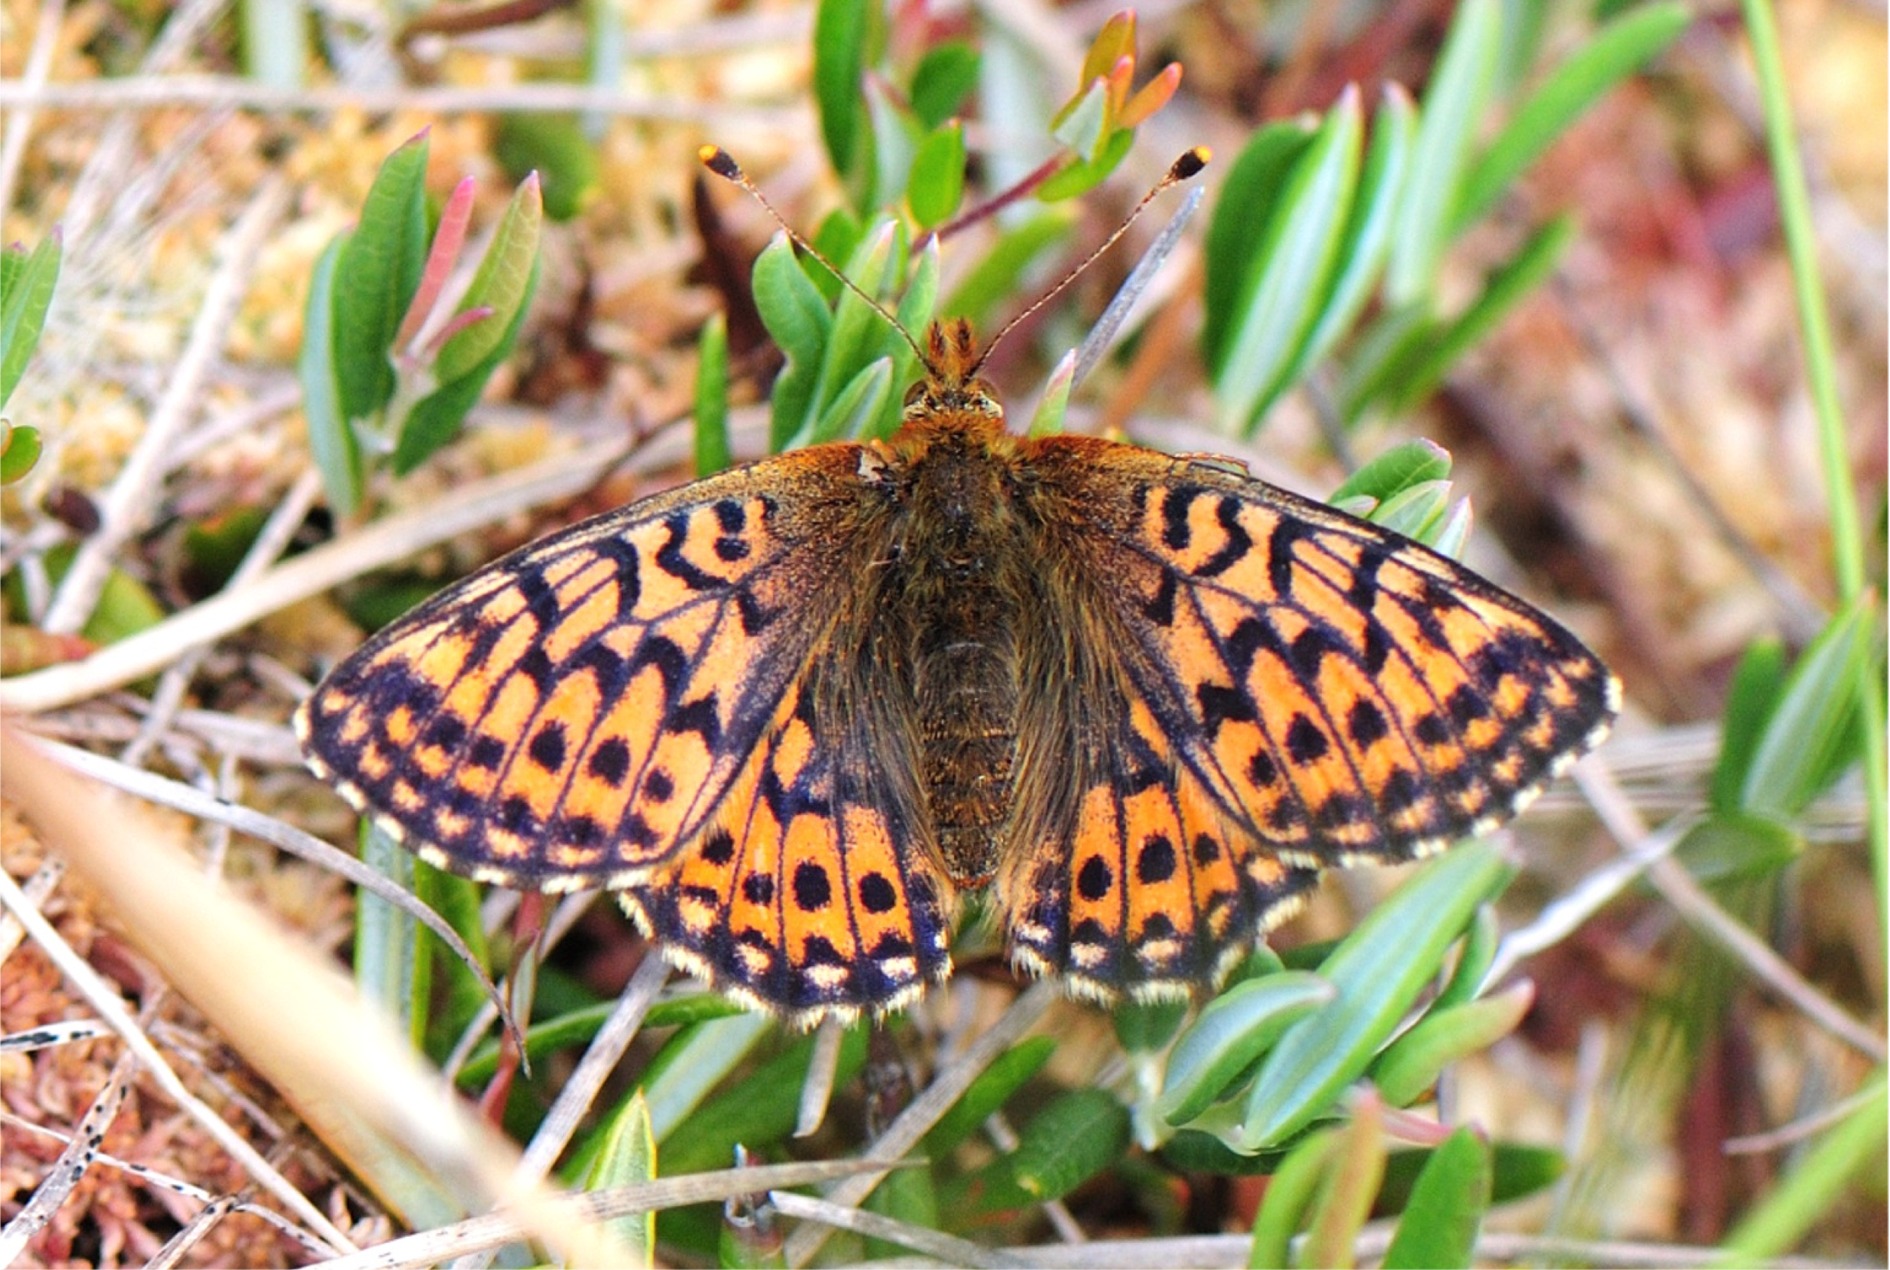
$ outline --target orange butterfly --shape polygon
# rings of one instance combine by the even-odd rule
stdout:
[[[1095,438],[1009,436],[963,320],[928,331],[927,377],[908,394],[902,429],[888,441],[826,444],[762,460],[638,502],[531,544],[450,587],[372,638],[321,685],[295,719],[313,768],[384,829],[442,868],[522,889],[612,888],[672,961],[736,998],[802,1025],[904,1006],[950,972],[949,938],[958,896],[987,885],[1014,961],[1097,1001],[1183,996],[1216,982],[1297,902],[1325,866],[1410,859],[1505,821],[1605,733],[1619,701],[1616,680],[1577,639],[1532,607],[1418,543],[1230,470]]]

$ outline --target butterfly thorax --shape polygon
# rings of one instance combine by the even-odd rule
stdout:
[[[909,677],[919,729],[919,772],[947,870],[960,887],[982,886],[995,871],[1001,830],[1010,812],[1019,690],[1018,633],[1030,584],[1025,570],[1032,554],[1015,493],[1014,443],[1003,431],[1001,412],[980,382],[943,385],[935,375],[912,396],[926,408],[908,413],[908,423],[887,447],[900,490],[895,554],[883,619]]]

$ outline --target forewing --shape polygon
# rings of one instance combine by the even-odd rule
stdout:
[[[857,623],[844,619],[833,642],[816,653],[805,677],[794,685],[764,737],[755,761],[701,840],[666,868],[624,895],[625,905],[673,961],[735,998],[781,1013],[796,1027],[899,1008],[947,973],[951,897],[916,787],[912,714],[901,684],[857,672]]]
[[[527,546],[446,589],[372,638],[327,678],[296,715],[297,730],[312,766],[387,830],[444,868],[516,887],[555,890],[627,885],[669,858],[716,817],[844,599],[857,562],[878,552],[885,523],[858,477],[859,447],[840,444],[798,451],[643,500]]]
[[[1618,686],[1599,660],[1555,621],[1455,563],[1401,536],[1225,469],[1092,439],[1060,437],[1033,443],[1031,458],[1049,553],[1080,579],[1105,579],[1085,602],[1105,611],[1098,620],[1152,725],[1220,809],[1290,864],[1309,866],[1373,859],[1407,859],[1507,819],[1604,733],[1617,706]]]

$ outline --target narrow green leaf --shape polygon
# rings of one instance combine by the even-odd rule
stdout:
[[[38,429],[30,425],[13,425],[0,418],[0,485],[16,482],[26,475],[37,461],[42,449],[41,437]]]
[[[336,262],[332,291],[334,367],[343,415],[352,420],[368,418],[392,398],[395,382],[389,355],[398,327],[419,285],[427,248],[427,223],[424,182],[429,146],[424,132],[397,148],[383,163],[369,191],[356,227],[347,235]]]
[[[1267,237],[1251,263],[1248,287],[1237,303],[1238,312],[1215,386],[1221,426],[1228,431],[1251,431],[1280,389],[1300,347],[1317,318],[1322,287],[1344,230],[1357,182],[1363,121],[1356,88],[1347,89],[1294,169],[1270,219]]]
[[[1804,853],[1805,841],[1799,833],[1776,820],[1734,812],[1715,812],[1690,828],[1673,855],[1698,881],[1715,883],[1774,874]]]
[[[1428,981],[1438,973],[1446,952],[1480,904],[1494,897],[1512,872],[1493,842],[1467,842],[1426,863],[1349,934],[1321,966],[1321,974],[1337,991],[1335,1002],[1294,1025],[1264,1059],[1248,1104],[1248,1120],[1236,1145],[1249,1151],[1277,1144],[1329,1111],[1340,1091],[1363,1074]]]
[[[1112,1013],[1118,1043],[1132,1055],[1151,1055],[1162,1049],[1174,1037],[1188,1013],[1188,1004],[1183,1001],[1130,999],[1117,1005]]]
[[[534,1062],[558,1050],[589,1042],[615,1009],[615,1001],[606,1001],[558,1014],[531,1025],[526,1034],[526,1052]],[[646,1033],[669,1027],[685,1027],[695,1023],[746,1013],[743,1007],[716,993],[709,992],[662,1000],[651,1006],[643,1024]],[[499,1044],[490,1040],[479,1047],[461,1069],[455,1081],[461,1089],[476,1088],[486,1083],[498,1066]]]
[[[1169,1058],[1157,1113],[1167,1122],[1178,1125],[1195,1118],[1226,1093],[1230,1082],[1242,1073],[1294,1023],[1333,1001],[1336,994],[1331,984],[1307,971],[1285,971],[1234,985],[1209,1002],[1176,1044]]]
[[[820,0],[816,10],[813,38],[815,98],[819,109],[822,134],[833,170],[844,179],[855,178],[865,166],[865,148],[870,129],[862,87],[872,10],[877,6],[853,0]]]
[[[1076,360],[1076,350],[1072,349],[1059,361],[1046,382],[1027,429],[1027,435],[1033,438],[1053,435],[1061,431],[1073,382]]]
[[[646,1098],[640,1088],[620,1104],[601,1133],[600,1143],[582,1179],[582,1190],[593,1191],[651,1181],[657,1176],[657,1148]],[[630,1266],[651,1267],[656,1234],[654,1210],[602,1223],[602,1228],[627,1256]]]
[[[753,271],[753,293],[759,315],[787,361],[772,390],[770,448],[774,453],[784,449],[803,423],[817,387],[823,355],[833,318],[822,293],[800,266],[791,243],[784,235],[776,237],[758,256]]]
[[[713,1088],[739,1064],[769,1030],[770,1020],[763,1014],[746,1012],[697,1024],[674,1037],[644,1074],[653,1134],[658,1142],[666,1141],[672,1131],[685,1122]]]
[[[1400,85],[1390,84],[1374,120],[1369,145],[1349,217],[1318,305],[1319,315],[1285,375],[1282,390],[1299,381],[1309,368],[1319,364],[1351,329],[1373,293],[1387,258],[1408,172],[1416,125],[1416,108]]]
[[[1811,1232],[1828,1212],[1846,1197],[1854,1195],[1872,1170],[1881,1180],[1890,1104],[1881,1067],[1864,1086],[1862,1104],[1808,1148],[1796,1154],[1787,1173],[1743,1215],[1723,1243],[1723,1264],[1741,1266],[1764,1264],[1785,1253]]]
[[[1212,376],[1218,379],[1229,358],[1233,331],[1241,316],[1240,299],[1247,289],[1280,203],[1280,194],[1300,158],[1312,143],[1316,132],[1302,119],[1270,124],[1254,134],[1225,173],[1205,241],[1204,321],[1201,339],[1202,354]]]
[[[518,328],[515,320],[528,303],[537,278],[538,249],[545,212],[539,179],[532,173],[520,183],[503,216],[457,312],[464,313],[480,307],[492,310],[490,316],[456,331],[444,344],[433,369],[438,383],[447,386],[489,360],[495,349],[507,349]]]
[[[914,153],[906,190],[907,205],[916,223],[924,229],[946,222],[956,211],[963,196],[966,156],[962,123],[951,119],[927,135]]]
[[[1130,1113],[1106,1090],[1086,1088],[1061,1093],[1020,1130],[1018,1148],[956,1183],[940,1198],[947,1211],[967,1210],[984,1213],[1032,1206],[1061,1198],[1117,1161],[1128,1147],[1130,1138]]]
[[[1037,187],[1036,196],[1040,202],[1052,203],[1077,197],[1094,188],[1114,172],[1133,146],[1134,134],[1132,130],[1121,130],[1109,134],[1101,143],[1093,157],[1082,159],[1059,170]]]
[[[544,214],[555,223],[574,219],[596,192],[600,177],[600,162],[594,140],[585,133],[577,114],[537,112],[510,112],[500,116],[493,153],[510,180],[521,183],[536,173],[541,182]]]
[[[1669,45],[1692,20],[1685,4],[1671,1],[1640,6],[1613,19],[1595,33],[1581,48],[1564,60],[1516,110],[1502,132],[1466,173],[1452,218],[1452,235],[1459,234],[1486,214],[1508,188],[1572,122],[1615,85]]]
[[[1480,341],[1548,276],[1576,235],[1577,220],[1567,213],[1552,220],[1529,239],[1513,259],[1491,274],[1480,296],[1462,315],[1437,330],[1388,398],[1392,411],[1405,411],[1430,394],[1453,365]]]
[[[1083,159],[1093,158],[1104,138],[1108,109],[1108,87],[1105,81],[1099,78],[1088,81],[1084,90],[1061,112],[1053,123],[1052,134],[1057,141]]]
[[[728,466],[731,454],[728,427],[728,353],[725,315],[717,311],[705,324],[699,337],[699,353],[694,398],[695,473],[698,478],[714,474]]]
[[[426,1016],[425,1003],[415,999],[423,978],[419,948],[419,925],[409,914],[372,892],[362,889],[357,893],[353,970],[356,983],[362,993],[408,1034],[417,1049],[423,1045]],[[406,892],[412,890],[416,858],[369,819],[360,822],[359,838],[361,859]]]
[[[455,436],[462,422],[480,396],[491,375],[512,350],[528,309],[521,301],[483,360],[420,400],[399,424],[399,438],[394,451],[392,466],[398,476],[412,471]],[[536,283],[536,261],[526,284],[527,296]]]
[[[1366,497],[1376,504],[1391,498],[1416,485],[1449,480],[1452,462],[1449,452],[1429,439],[1417,438],[1396,445],[1363,464],[1332,492],[1326,501],[1334,504],[1357,497]]]
[[[1430,295],[1448,239],[1452,213],[1458,201],[1458,187],[1493,84],[1501,38],[1502,10],[1497,0],[1465,0],[1458,7],[1424,97],[1409,177],[1403,192],[1401,211],[1391,250],[1386,281],[1387,300],[1396,308],[1415,303]]]
[[[1306,1239],[1298,1257],[1303,1265],[1348,1270],[1357,1262],[1353,1251],[1357,1237],[1368,1217],[1383,1175],[1386,1156],[1382,1104],[1370,1096],[1360,1099],[1352,1122],[1340,1131],[1330,1169],[1326,1170],[1309,1216]]]
[[[1566,1171],[1566,1162],[1559,1152],[1550,1148],[1498,1142],[1492,1149],[1493,1182],[1490,1203],[1498,1204],[1536,1194],[1555,1184]],[[1384,1183],[1381,1187],[1378,1208],[1380,1212],[1402,1212],[1410,1205],[1416,1192],[1416,1182],[1434,1152],[1427,1149],[1394,1150],[1388,1158]]]
[[[1787,669],[1786,652],[1782,641],[1772,636],[1757,640],[1747,648],[1735,668],[1728,689],[1721,727],[1721,745],[1709,788],[1709,806],[1722,813],[1735,813],[1740,809],[1743,792],[1753,758],[1783,692]]]
[[[1440,522],[1449,498],[1450,486],[1448,481],[1424,482],[1401,491],[1375,507],[1367,518],[1373,522],[1418,542],[1426,542],[1432,529]]]
[[[1490,1146],[1471,1127],[1457,1129],[1433,1151],[1418,1176],[1383,1260],[1384,1270],[1440,1270],[1470,1266],[1482,1219],[1492,1200],[1493,1168]]]
[[[965,100],[977,83],[980,63],[979,53],[968,43],[953,40],[938,44],[927,50],[914,71],[909,96],[912,109],[923,128],[933,129],[961,110]]]
[[[1048,209],[1006,230],[957,285],[941,306],[946,313],[964,316],[976,323],[985,322],[999,305],[1009,301],[1016,293],[1019,278],[1028,276],[1032,263],[1066,235],[1074,222],[1074,214],[1065,209]]]
[[[835,397],[816,422],[808,439],[815,444],[836,440],[857,438],[865,432],[867,423],[881,415],[892,396],[892,366],[890,357],[882,357],[867,365]]]
[[[888,333],[884,316],[850,290],[841,295],[821,357],[820,373],[808,416],[794,434],[797,443],[812,436],[823,420],[829,419],[832,403],[880,355]],[[888,279],[897,276],[899,267],[894,258],[906,255],[904,226],[889,220],[867,236],[846,266],[847,275],[868,295],[878,295]]]
[[[1388,1104],[1402,1108],[1416,1102],[1431,1089],[1447,1065],[1487,1048],[1517,1028],[1534,999],[1534,985],[1524,980],[1494,994],[1451,1007],[1433,1010],[1385,1049],[1371,1069],[1372,1078]]]
[[[1024,1040],[1000,1056],[983,1071],[925,1136],[921,1143],[927,1156],[935,1161],[943,1158],[980,1126],[1047,1063],[1056,1047],[1055,1039],[1048,1036],[1033,1036]]]
[[[359,507],[363,478],[359,443],[343,403],[336,373],[334,290],[337,259],[344,239],[339,237],[327,246],[313,267],[305,310],[302,343],[298,359],[298,376],[302,391],[304,416],[311,453],[321,477],[330,507],[337,516],[351,517]]]
[[[1310,1135],[1290,1151],[1272,1175],[1255,1216],[1248,1266],[1253,1270],[1287,1270],[1293,1263],[1290,1253],[1292,1240],[1301,1228],[1306,1210],[1338,1147],[1337,1131],[1323,1130]]]
[[[868,1197],[864,1205],[867,1210],[925,1229],[938,1229],[940,1225],[940,1210],[937,1190],[931,1170],[920,1168],[901,1168],[889,1173]],[[911,1250],[895,1242],[868,1238],[865,1245],[865,1260],[905,1257]]]
[[[38,344],[54,293],[63,255],[62,235],[56,227],[27,254],[10,247],[0,254],[7,263],[0,292],[0,408],[9,400]]]
[[[1337,396],[1340,415],[1348,426],[1356,425],[1369,411],[1377,409],[1384,398],[1396,390],[1414,366],[1429,356],[1429,349],[1439,325],[1426,301],[1380,313],[1367,325],[1349,352]]]
[[[712,1101],[698,1107],[666,1136],[659,1133],[665,1169],[671,1176],[727,1166],[737,1143],[761,1152],[786,1139],[796,1125],[801,1091],[812,1054],[813,1039],[804,1037],[793,1042],[781,1054],[755,1067],[752,1073]],[[837,1087],[852,1080],[865,1064],[866,1027],[853,1027],[844,1034],[835,1076]]]
[[[1803,811],[1831,780],[1856,757],[1860,740],[1854,724],[1857,701],[1855,689],[1869,659],[1875,608],[1867,610],[1861,597],[1836,614],[1795,663],[1787,677],[1778,702],[1753,754],[1742,792],[1741,804],[1748,813],[1788,820]]]
[[[1449,980],[1432,1004],[1432,1013],[1474,1000],[1482,987],[1484,978],[1492,964],[1501,939],[1501,924],[1493,905],[1485,904],[1478,908],[1460,944],[1457,962]]]

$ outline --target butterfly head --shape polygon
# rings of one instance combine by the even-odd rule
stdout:
[[[922,357],[926,376],[910,388],[905,400],[904,419],[908,424],[936,418],[946,414],[969,414],[1001,422],[1003,412],[991,385],[977,375],[985,356],[979,351],[968,320],[961,317],[933,322],[928,328]]]

